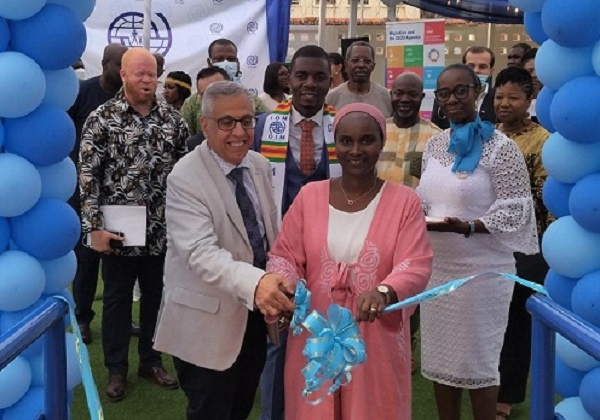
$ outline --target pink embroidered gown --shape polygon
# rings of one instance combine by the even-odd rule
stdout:
[[[329,198],[330,181],[320,181],[303,187],[284,219],[281,231],[271,250],[267,270],[284,275],[294,281],[304,277],[312,294],[312,308],[326,316],[328,306],[334,302],[355,312],[359,294],[374,289],[380,282],[392,286],[401,301],[424,290],[431,274],[432,251],[427,235],[422,207],[419,199],[412,189],[389,182],[385,183],[364,243],[356,261],[350,264],[339,263],[332,259],[328,244]],[[301,351],[309,334],[305,331],[299,336],[289,335],[285,369],[285,411],[287,420],[314,420],[411,419],[410,335],[408,318],[410,314],[404,309],[386,315],[373,323],[360,323],[360,332],[366,344],[367,361],[352,372],[352,382],[338,391],[335,397],[329,396],[319,405],[311,406],[302,399],[304,381],[301,370],[307,362]],[[325,390],[332,384],[326,382]]]

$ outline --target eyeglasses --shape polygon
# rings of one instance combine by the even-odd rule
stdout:
[[[463,99],[467,97],[469,93],[470,88],[474,88],[477,86],[474,84],[469,84],[467,85],[457,85],[453,90],[447,89],[439,89],[434,91],[434,95],[440,102],[444,102],[448,101],[453,94],[458,99]]]
[[[352,58],[348,61],[352,64],[358,64],[362,61],[365,65],[371,65],[373,62],[373,60],[369,58]]]
[[[242,129],[251,129],[255,128],[256,124],[256,118],[253,116],[245,116],[238,119],[226,116],[218,119],[213,118],[205,116],[205,118],[210,119],[216,121],[219,129],[223,131],[231,131],[235,129],[237,123],[240,123]]]

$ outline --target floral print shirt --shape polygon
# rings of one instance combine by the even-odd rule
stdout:
[[[103,228],[103,216],[99,206],[106,205],[136,205],[145,206],[147,214],[146,247],[126,247],[115,250],[117,255],[130,256],[162,255],[166,253],[166,233],[165,210],[166,180],[174,165],[186,152],[185,142],[189,134],[186,124],[178,112],[165,103],[157,102],[148,115],[143,116],[130,106],[122,89],[115,97],[99,107],[88,116],[82,131],[80,153],[79,174],[81,202],[82,231],[86,233]]]

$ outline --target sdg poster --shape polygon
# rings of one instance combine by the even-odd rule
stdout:
[[[386,55],[387,59],[386,82],[388,89],[391,89],[394,79],[403,72],[413,72],[418,74],[422,77],[426,95],[421,108],[421,116],[430,119],[433,106],[433,91],[435,90],[437,77],[445,66],[445,23],[443,19],[434,19],[406,22],[391,22],[386,24]]]

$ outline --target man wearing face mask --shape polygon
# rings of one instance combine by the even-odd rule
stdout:
[[[462,62],[473,69],[481,82],[482,89],[477,102],[478,113],[482,120],[496,124],[496,118],[494,110],[494,90],[492,86],[492,76],[494,71],[495,59],[495,54],[491,49],[481,46],[472,46],[467,49],[462,58]],[[443,130],[449,128],[449,121],[439,109],[437,99],[434,100],[432,115],[432,122]]]
[[[237,46],[230,40],[222,38],[214,41],[209,45],[207,62],[209,67],[219,67],[227,72],[231,80],[241,85],[241,77],[242,73],[240,69],[240,65],[237,53]],[[257,96],[253,96],[255,108],[257,114],[267,112],[267,108],[261,100]]]
[[[208,56],[207,61],[208,67],[214,67],[219,68],[225,71],[231,80],[241,85],[241,76],[242,74],[237,53],[237,47],[231,40],[222,38],[211,42],[208,48]],[[199,132],[200,122],[202,115],[202,110],[201,106],[202,100],[202,92],[198,92],[191,95],[184,103],[180,111],[181,114],[186,120],[190,129],[190,134],[194,135]],[[267,108],[261,100],[256,95],[252,95],[255,107],[255,111],[257,115],[267,112]]]

